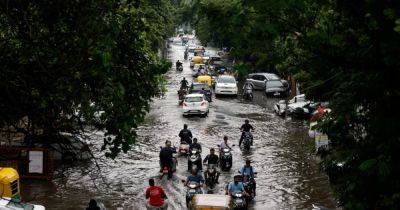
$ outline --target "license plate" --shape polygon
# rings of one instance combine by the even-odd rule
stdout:
[[[239,199],[235,201],[237,202],[235,203],[240,203],[240,204],[244,202],[240,199]]]
[[[189,193],[196,193],[196,190],[195,189],[191,189],[190,188]]]
[[[281,94],[279,92],[275,92],[274,95],[276,96]]]

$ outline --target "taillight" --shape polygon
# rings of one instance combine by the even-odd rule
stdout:
[[[184,107],[188,105],[184,102],[183,105]]]

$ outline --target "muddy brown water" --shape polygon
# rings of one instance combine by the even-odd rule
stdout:
[[[147,185],[147,180],[151,177],[156,177],[156,183],[162,186],[168,195],[170,204],[169,209],[185,209],[185,194],[186,190],[180,180],[185,179],[188,174],[187,170],[187,160],[182,157],[178,158],[179,163],[177,171],[172,180],[157,178],[159,169],[158,158],[159,147],[163,145],[166,140],[172,140],[178,147],[178,139],[177,134],[184,124],[188,124],[194,136],[198,138],[203,147],[203,159],[211,147],[216,147],[225,134],[229,137],[231,144],[237,144],[240,136],[239,128],[245,119],[249,119],[255,128],[254,137],[254,145],[249,153],[242,152],[236,145],[233,151],[234,164],[230,172],[223,172],[220,178],[220,183],[215,193],[223,193],[224,184],[231,180],[246,159],[250,159],[258,172],[257,183],[257,195],[254,201],[250,204],[249,209],[266,210],[271,209],[311,209],[313,204],[319,204],[329,208],[334,208],[336,204],[333,198],[327,177],[324,173],[320,172],[318,164],[313,152],[313,141],[307,136],[307,123],[276,116],[273,111],[273,106],[279,99],[266,97],[260,92],[255,92],[255,100],[251,102],[245,102],[238,98],[215,98],[210,106],[210,114],[207,118],[195,117],[183,118],[177,102],[177,92],[180,80],[184,77],[192,79],[188,61],[184,61],[184,72],[177,72],[174,67],[166,74],[168,91],[163,98],[154,99],[151,110],[146,119],[145,123],[138,128],[139,139],[133,149],[126,154],[122,154],[115,160],[106,159],[99,149],[102,141],[101,132],[88,133],[93,144],[93,151],[99,159],[98,163],[100,170],[93,163],[80,163],[57,169],[53,182],[39,181],[22,181],[22,194],[25,200],[44,205],[48,209],[85,209],[90,198],[101,200],[110,209],[116,209],[120,206],[124,209],[145,209],[144,191]],[[174,64],[177,59],[183,60],[184,48],[176,38],[169,51],[169,58]]]

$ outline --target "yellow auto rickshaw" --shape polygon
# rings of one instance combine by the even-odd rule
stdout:
[[[0,192],[2,192],[1,197],[5,197],[10,198],[17,200],[20,200],[20,190],[19,185],[20,187],[19,179],[19,175],[17,171],[15,169],[11,168],[1,168],[0,166]]]
[[[196,210],[230,210],[231,208],[230,206],[231,200],[230,196],[225,195],[211,194],[196,194],[193,198],[192,202],[191,203],[191,209]]]
[[[195,82],[201,83],[205,83],[209,86],[211,87],[213,85],[212,81],[212,77],[208,75],[202,75],[198,76],[195,80],[197,81]]]
[[[195,64],[203,64],[203,58],[200,56],[195,56],[192,58],[192,62]]]

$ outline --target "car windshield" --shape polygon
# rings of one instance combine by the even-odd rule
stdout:
[[[21,210],[33,210],[34,208],[34,206],[30,204],[26,204],[14,202],[13,203],[12,201],[8,203],[7,206],[8,207],[12,208],[10,209]]]
[[[231,77],[221,77],[218,79],[218,83],[236,83],[236,82],[235,78]]]
[[[281,81],[277,80],[272,80],[274,81],[268,81],[266,85],[269,87],[282,87],[283,85]]]
[[[277,75],[273,74],[268,74],[266,75],[265,75],[268,80],[279,80],[280,79]]]
[[[192,90],[197,91],[202,90],[203,87],[205,90],[208,90],[207,85],[203,83],[201,84],[195,84],[192,86]]]
[[[184,100],[187,102],[199,102],[203,101],[203,97],[199,96],[195,97],[188,97]]]

